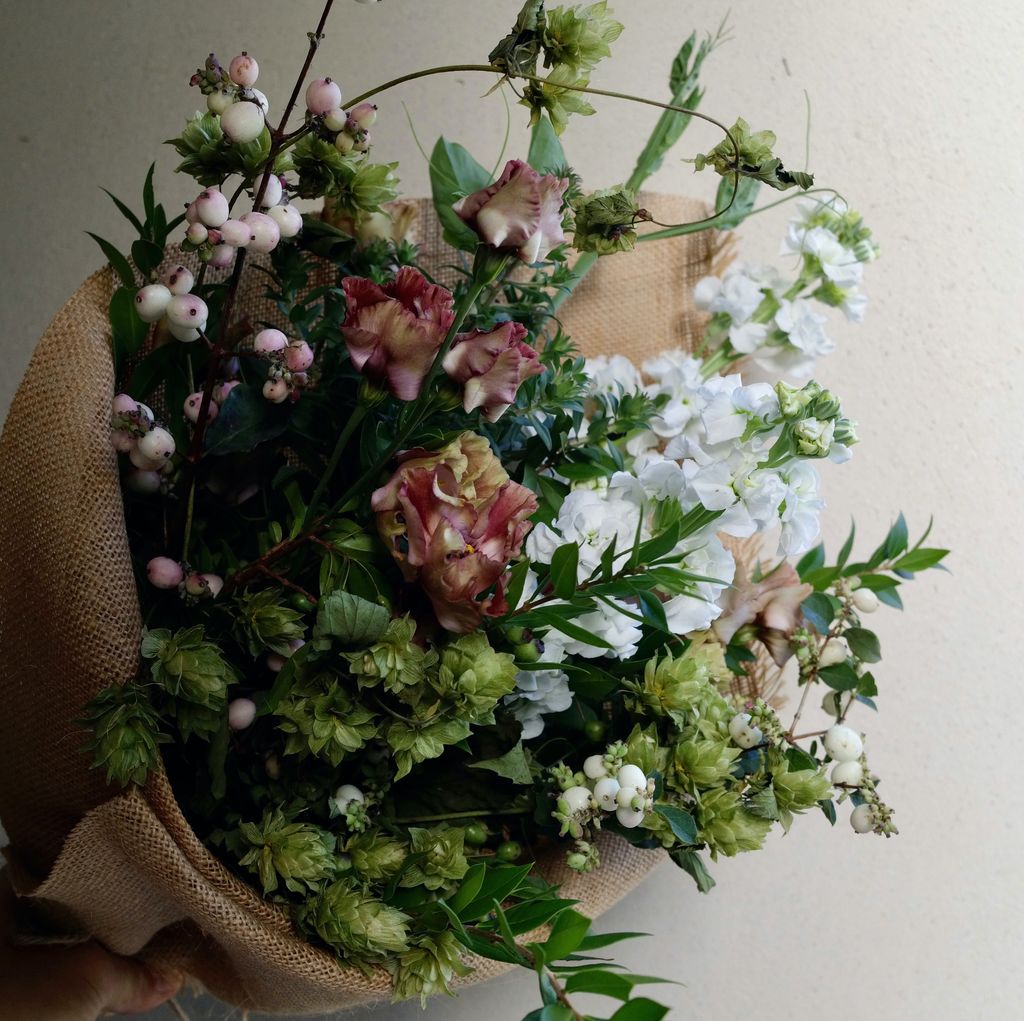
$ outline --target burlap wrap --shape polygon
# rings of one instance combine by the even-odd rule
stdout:
[[[0,815],[10,837],[9,857],[15,886],[70,937],[95,937],[114,951],[182,968],[197,982],[233,1005],[265,1012],[320,1013],[379,1002],[391,994],[385,973],[368,978],[301,940],[283,914],[231,874],[198,842],[163,776],[154,776],[144,789],[116,794],[82,755],[83,732],[76,722],[85,703],[103,687],[135,675],[141,623],[125,531],[116,460],[109,439],[109,408],[114,386],[107,316],[113,276],[108,268],[91,276],[59,311],[38,345],[9,412],[0,443],[0,700]],[[562,312],[566,328],[587,354],[624,352],[638,362],[668,347],[692,347],[704,322],[689,300],[694,282],[710,271],[718,250],[707,233],[641,245],[635,253],[602,259]],[[590,878],[566,873],[558,861],[543,862],[543,871],[594,916],[611,906],[660,861],[660,853],[636,851],[614,836],[602,840],[603,867]],[[430,268],[443,280],[457,258],[440,241],[429,203],[421,203],[416,229]],[[707,212],[699,202],[663,196],[643,198],[662,222],[698,219]],[[241,304],[259,318],[273,320],[277,312],[263,299],[260,275],[247,274]],[[481,960],[471,981],[484,980],[506,969]]]

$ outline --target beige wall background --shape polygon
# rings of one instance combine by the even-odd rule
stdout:
[[[875,228],[884,256],[865,276],[872,305],[863,328],[833,327],[842,349],[823,364],[818,377],[842,394],[864,437],[852,463],[829,474],[825,532],[835,549],[854,513],[865,543],[876,541],[901,507],[916,531],[936,513],[935,540],[955,548],[951,576],[932,572],[907,588],[907,614],[884,610],[875,617],[884,647],[879,715],[859,718],[902,833],[888,842],[810,816],[761,852],[718,864],[718,889],[701,898],[687,879],[665,866],[599,925],[655,933],[622,955],[643,972],[673,976],[684,984],[667,991],[676,1016],[728,1020],[754,1012],[767,1019],[1007,1019],[1020,1016],[1024,896],[1020,868],[1024,821],[1020,784],[1021,503],[1021,276],[1024,181],[1019,145],[1023,89],[1024,15],[1016,0],[764,4],[734,0],[734,40],[708,61],[704,111],[774,128],[793,166],[803,165],[806,89],[812,100],[811,165],[821,181],[841,189]],[[141,0],[7,0],[2,10],[0,136],[3,146],[0,402],[5,408],[39,335],[58,305],[101,260],[85,230],[127,240],[101,185],[135,204],[145,169],[156,158],[158,192],[171,207],[191,196],[188,182],[173,175],[174,153],[156,143],[175,134],[196,103],[187,78],[211,48],[225,59],[244,47],[260,59],[261,86],[279,111],[320,8],[316,0],[157,4]],[[349,93],[426,64],[481,60],[514,17],[517,0],[391,0],[369,7],[339,0],[315,69],[341,79]],[[497,160],[507,120],[501,98],[480,99],[488,81],[455,76],[404,87],[387,96],[376,134],[378,157],[401,159],[406,190],[423,194],[428,176],[400,103],[426,146],[441,132],[468,144],[484,164]],[[628,27],[594,84],[662,97],[674,49],[691,29],[714,30],[726,6],[697,0],[618,0],[614,7]],[[574,122],[564,141],[587,185],[598,188],[624,178],[655,117],[651,111],[601,100],[599,117]],[[509,977],[430,1008],[427,1017],[516,1021],[535,1004],[533,982],[526,975]],[[786,218],[780,210],[743,228],[743,256],[758,261],[773,260]],[[714,185],[671,158],[654,182],[660,189],[706,195]],[[694,126],[680,157],[714,144],[714,134]],[[525,149],[521,112],[515,109],[509,156]],[[406,1004],[373,1015],[393,1021],[420,1016]],[[197,1016],[223,1018],[219,1005],[191,1005]]]

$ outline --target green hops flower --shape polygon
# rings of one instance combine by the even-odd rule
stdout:
[[[573,114],[588,116],[595,112],[591,105],[575,87],[586,87],[590,78],[576,74],[569,65],[559,65],[552,70],[543,83],[532,83],[525,88],[521,104],[531,108],[531,126],[539,122],[545,111],[556,134],[561,134],[566,128],[569,117]]]
[[[813,186],[813,175],[801,172],[790,172],[785,169],[780,159],[774,156],[772,150],[776,140],[775,134],[768,130],[751,133],[749,126],[742,118],[738,118],[730,131],[732,138],[725,138],[707,154],[698,154],[693,161],[696,172],[710,166],[722,177],[732,177],[737,174],[760,181],[777,190],[785,190],[797,185],[804,190]]]
[[[394,721],[387,728],[386,739],[393,752],[397,768],[395,779],[401,779],[409,773],[413,765],[426,760],[436,758],[443,754],[445,747],[469,737],[471,730],[470,724],[463,719],[439,717],[430,721],[418,722]]]
[[[681,740],[676,744],[673,755],[676,781],[692,789],[713,787],[726,781],[731,775],[734,761],[741,753],[741,749],[723,740],[712,738],[698,740]]]
[[[772,769],[773,785],[777,804],[782,812],[799,813],[809,808],[815,807],[819,801],[826,799],[831,795],[831,785],[824,771],[811,769],[789,770],[787,761],[783,759],[781,763]]]
[[[598,191],[578,198],[572,204],[575,216],[574,245],[579,252],[588,251],[603,255],[632,250],[636,246],[637,237],[635,226],[642,216],[633,192],[622,187]]]
[[[424,1009],[429,997],[438,993],[454,995],[451,985],[453,978],[471,973],[473,969],[462,963],[463,948],[451,932],[445,931],[434,936],[424,937],[418,940],[414,947],[402,953],[396,961],[388,962],[387,966],[392,976],[394,994],[393,1000],[398,1001],[418,996]]]
[[[360,652],[344,654],[352,673],[356,677],[360,687],[371,687],[382,682],[386,690],[396,694],[423,681],[426,669],[436,663],[436,655],[413,643],[416,626],[412,619],[407,616],[390,621],[383,635],[370,647]]]
[[[317,889],[320,883],[334,873],[337,865],[334,836],[317,826],[289,821],[279,808],[265,813],[260,823],[241,823],[237,830],[243,846],[250,849],[241,856],[239,863],[259,876],[265,894],[277,890],[280,880],[292,892],[303,894],[308,889]]]
[[[619,767],[625,762],[638,766],[648,776],[655,772],[663,772],[668,758],[667,750],[661,746],[656,725],[652,723],[644,729],[637,723],[627,740],[624,753],[621,757],[611,754],[613,749],[609,748],[609,753],[606,757],[606,763],[611,766],[618,762]]]
[[[469,868],[464,852],[464,833],[463,829],[442,824],[431,828],[409,827],[411,855],[424,855],[424,859],[409,867],[399,883],[403,887],[423,886],[429,890],[436,890],[446,885],[449,881],[461,879]]]
[[[407,847],[396,839],[380,834],[363,834],[350,840],[345,849],[351,859],[353,867],[363,879],[370,881],[388,880],[398,873],[408,853]]]
[[[336,766],[349,754],[363,747],[365,743],[376,735],[378,727],[374,713],[341,688],[338,680],[328,675],[322,675],[298,686],[274,711],[280,719],[278,728],[288,735],[285,747],[285,754],[315,755]]]
[[[355,887],[349,880],[341,879],[329,884],[315,897],[308,901],[300,915],[301,923],[344,956],[366,961],[379,960],[408,949],[408,915]]]
[[[152,660],[151,671],[154,681],[171,696],[217,712],[225,710],[227,702],[227,686],[237,680],[234,669],[226,662],[217,646],[204,640],[203,626],[196,626],[173,633],[166,629],[145,631],[141,646],[141,656]]]
[[[440,654],[440,661],[436,675],[429,679],[438,693],[451,702],[460,716],[474,723],[493,723],[493,709],[501,698],[514,690],[517,670],[512,654],[494,652],[485,634],[479,632],[461,636],[444,647]]]
[[[722,788],[702,793],[694,808],[701,838],[708,846],[714,859],[720,853],[730,857],[740,852],[759,849],[771,825],[770,820],[757,817],[746,809],[739,794]]]
[[[149,773],[159,766],[158,744],[167,742],[169,738],[159,732],[159,718],[152,706],[144,689],[132,682],[125,685],[112,685],[100,692],[88,705],[84,725],[92,731],[87,747],[93,753],[93,767],[105,767],[107,783],[116,783],[123,787],[131,783],[143,785]]]
[[[548,11],[542,35],[546,66],[566,65],[576,72],[590,72],[604,58],[611,55],[610,44],[618,38],[625,27],[609,15],[607,0],[601,0],[588,6],[559,7]]]
[[[669,716],[680,729],[700,719],[718,720],[730,715],[728,704],[715,685],[727,677],[728,671],[723,658],[721,646],[716,643],[704,643],[690,647],[681,657],[668,656],[647,662],[642,683],[628,682],[626,686],[637,696],[630,701],[637,711],[645,710],[655,716]]]
[[[284,602],[284,593],[273,589],[265,589],[255,593],[247,593],[239,598],[236,631],[240,642],[248,646],[250,654],[255,657],[266,651],[271,651],[287,657],[292,651],[288,644],[302,637],[304,632],[301,614]]]
[[[337,638],[342,645],[352,648],[364,648],[379,640],[386,630],[390,618],[386,607],[340,590],[323,597],[318,607],[316,627],[314,633],[314,645],[326,648],[330,646],[330,638]]]

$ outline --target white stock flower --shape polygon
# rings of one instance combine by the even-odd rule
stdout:
[[[625,356],[616,354],[610,357],[598,356],[586,359],[585,371],[591,382],[591,391],[597,393],[633,392],[640,389],[642,381],[638,370],[631,360]]]
[[[545,724],[543,717],[547,714],[564,711],[571,706],[573,698],[567,673],[560,670],[519,671],[516,680],[516,690],[505,698],[506,703],[522,726],[522,737],[527,740],[537,737],[542,733]]]
[[[805,354],[817,357],[829,354],[836,348],[834,342],[827,337],[823,328],[828,318],[816,311],[809,299],[799,298],[795,300],[782,300],[775,316],[775,322],[778,328],[787,335],[789,342]]]
[[[816,258],[820,264],[824,275],[838,287],[847,288],[858,286],[863,278],[863,264],[857,260],[855,253],[841,244],[835,234],[823,227],[813,227],[805,232],[802,241],[802,250]]]
[[[820,533],[819,515],[825,503],[818,496],[819,477],[815,468],[806,462],[797,461],[779,474],[787,486],[784,508],[780,517],[783,523],[778,550],[779,555],[798,555],[810,548]]]
[[[748,274],[746,267],[741,264],[729,268],[721,279],[718,291],[706,308],[713,313],[725,313],[735,322],[743,323],[749,320],[763,300],[762,285]]]
[[[639,625],[629,614],[637,615],[636,608],[618,599],[609,599],[608,602],[599,601],[596,608],[574,619],[575,624],[608,643],[612,648],[594,646],[570,637],[566,637],[565,652],[570,655],[576,655],[589,659],[609,657],[625,660],[634,655],[642,635]]]

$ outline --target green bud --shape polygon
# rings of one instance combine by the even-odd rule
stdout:
[[[828,456],[834,436],[835,426],[834,421],[821,421],[815,418],[805,418],[796,424],[793,434],[795,439],[798,452],[804,456],[812,458],[822,458]]]
[[[308,901],[300,916],[303,925],[345,956],[365,961],[383,960],[407,950],[409,915],[354,887],[349,879],[341,879],[330,884],[316,897]]]
[[[486,844],[488,837],[488,831],[486,825],[479,823],[475,823],[467,826],[464,831],[466,844],[473,847],[480,847]]]
[[[400,954],[398,958],[386,964],[392,976],[395,1001],[418,996],[424,1009],[430,996],[440,993],[454,995],[451,985],[453,978],[469,974],[473,969],[462,963],[463,948],[450,931],[445,931],[433,936],[420,938],[413,947]]]
[[[89,703],[83,724],[92,731],[87,747],[93,755],[93,768],[104,767],[108,783],[116,783],[123,787],[131,783],[143,785],[150,773],[158,767],[160,759],[157,745],[170,739],[159,731],[160,720],[148,699],[145,689],[133,683],[122,685],[112,685],[104,689]]]
[[[509,863],[513,863],[518,861],[522,857],[523,851],[522,845],[515,841],[505,841],[499,845],[495,853],[499,860]]]
[[[291,892],[300,893],[317,889],[322,881],[332,875],[336,866],[335,850],[336,840],[331,834],[313,825],[289,821],[279,808],[265,813],[260,823],[241,823],[237,830],[243,847],[249,849],[239,858],[239,865],[248,868],[259,876],[265,894],[276,890],[281,880]]]
[[[399,885],[405,888],[423,886],[429,890],[436,890],[449,885],[451,881],[461,879],[469,868],[464,852],[464,833],[462,829],[443,824],[430,828],[409,827],[410,853],[417,858],[424,857],[410,866],[403,875]]]
[[[598,743],[604,739],[607,729],[607,725],[602,720],[588,720],[584,725],[584,734],[588,741]]]
[[[825,389],[820,392],[811,402],[808,409],[811,415],[820,420],[830,420],[838,418],[841,412],[841,400],[832,391]]]
[[[836,422],[833,439],[838,443],[848,447],[854,445],[859,442],[855,421],[843,418]]]
[[[517,662],[527,664],[539,662],[542,658],[542,653],[538,645],[537,641],[524,642],[518,645],[514,649],[514,657]]]
[[[574,245],[579,252],[588,251],[603,255],[632,250],[637,243],[636,223],[647,217],[637,204],[635,195],[632,191],[621,186],[579,197],[573,203],[575,218]]]
[[[239,641],[247,646],[251,655],[255,658],[268,650],[286,656],[291,654],[290,643],[303,637],[304,631],[300,612],[284,604],[284,596],[280,590],[266,589],[254,593],[248,592],[238,598],[235,628]]]

